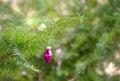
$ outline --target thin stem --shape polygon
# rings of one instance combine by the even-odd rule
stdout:
[[[33,37],[30,39],[26,41],[25,40],[25,44],[27,42],[29,42],[34,39],[39,37],[40,36],[44,34],[46,34],[46,32],[48,32],[58,27],[59,26],[64,25],[68,23],[72,23],[70,22],[75,19],[75,18],[76,17],[78,16],[76,14],[75,16],[70,18],[71,19],[63,20],[64,21],[63,22],[62,22],[57,25],[53,26],[55,27],[50,28],[47,30],[41,33],[34,37]],[[66,21],[65,23],[64,20],[65,22]]]
[[[2,61],[8,57],[12,55],[12,53],[8,53],[10,54],[5,54],[5,55],[0,57],[0,61]]]
[[[46,31],[45,31],[42,33],[41,33],[38,35],[26,41],[27,42],[29,42],[34,39],[44,34],[46,34],[46,32],[50,32],[49,31],[54,29],[61,25],[65,24],[66,23],[62,23],[58,25],[56,25],[56,26],[51,28]]]

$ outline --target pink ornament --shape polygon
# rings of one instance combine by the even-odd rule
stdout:
[[[50,63],[52,59],[52,56],[51,47],[49,46],[48,45],[44,54],[44,58],[47,64],[51,64]]]

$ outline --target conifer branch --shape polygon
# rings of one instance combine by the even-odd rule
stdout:
[[[59,25],[58,25],[49,29],[48,30],[43,32],[32,38],[26,41],[27,42],[29,42],[38,37],[44,34],[49,31],[54,29],[58,27],[57,26],[63,25],[61,24]]]
[[[42,35],[46,34],[46,32],[48,32],[54,29],[55,29],[60,26],[73,23],[74,21],[76,24],[76,20],[78,22],[80,19],[80,22],[82,18],[83,20],[83,16],[78,15],[80,14],[74,14],[76,15],[71,17],[70,15],[70,18],[68,17],[61,19],[61,23],[59,23],[57,25],[57,21],[54,25],[55,26],[48,29],[49,30],[44,31],[36,36],[26,41],[25,43],[28,42],[32,41],[32,40],[37,38]],[[79,18],[80,16],[81,18],[81,19]],[[58,23],[59,22],[60,21],[59,19]]]

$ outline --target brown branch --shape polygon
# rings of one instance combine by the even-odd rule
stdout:
[[[2,61],[8,57],[12,55],[12,53],[8,53],[10,54],[5,54],[4,56],[0,56],[0,61]]]

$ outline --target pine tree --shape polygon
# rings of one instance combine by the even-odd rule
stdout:
[[[58,31],[62,32],[61,30],[68,26],[76,25],[78,23],[83,21],[84,17],[78,14],[74,14],[70,16],[65,16],[61,18],[60,18],[56,21],[54,21],[54,18],[50,17],[53,19],[48,19],[44,17],[39,17],[40,13],[39,12],[34,14],[33,15],[35,9],[37,11],[39,8],[39,3],[41,3],[41,0],[40,2],[36,0],[37,1],[31,0],[30,2],[28,1],[24,3],[24,1],[21,1],[19,5],[22,8],[18,8],[18,5],[14,0],[10,2],[11,4],[12,5],[8,5],[9,2],[4,4],[2,3],[1,2],[1,7],[3,11],[2,15],[4,16],[4,13],[9,15],[5,19],[1,17],[1,29],[2,29],[0,33],[0,62],[1,69],[0,67],[0,73],[3,78],[3,80],[8,78],[11,77],[17,77],[23,70],[23,72],[27,70],[31,72],[39,73],[41,72],[41,68],[42,64],[44,66],[45,63],[43,59],[43,54],[47,46],[49,46],[53,47],[53,49],[55,48],[54,44],[56,41],[55,39],[54,41],[54,36],[58,34],[59,35]],[[33,8],[29,8],[28,12],[26,12],[27,10],[25,9],[29,7],[30,6]],[[43,21],[46,24],[42,24]],[[6,9],[7,6],[9,9]],[[9,8],[10,6],[13,8]],[[37,63],[38,63],[37,67],[36,64]],[[37,3],[38,5],[36,5]],[[41,26],[40,24],[41,22]],[[47,24],[47,28],[46,26]],[[35,63],[33,63],[34,61]],[[24,73],[23,74],[24,76]]]
[[[0,3],[0,81],[118,81],[120,73],[119,72],[119,53],[120,55],[119,48],[120,50],[119,42],[120,36],[119,38],[120,33],[119,26],[120,21],[119,19],[120,9],[119,0],[1,0]],[[51,64],[47,65],[44,59],[44,54],[47,46],[52,46],[51,50],[53,54],[53,58]],[[113,71],[108,70],[110,66]]]

